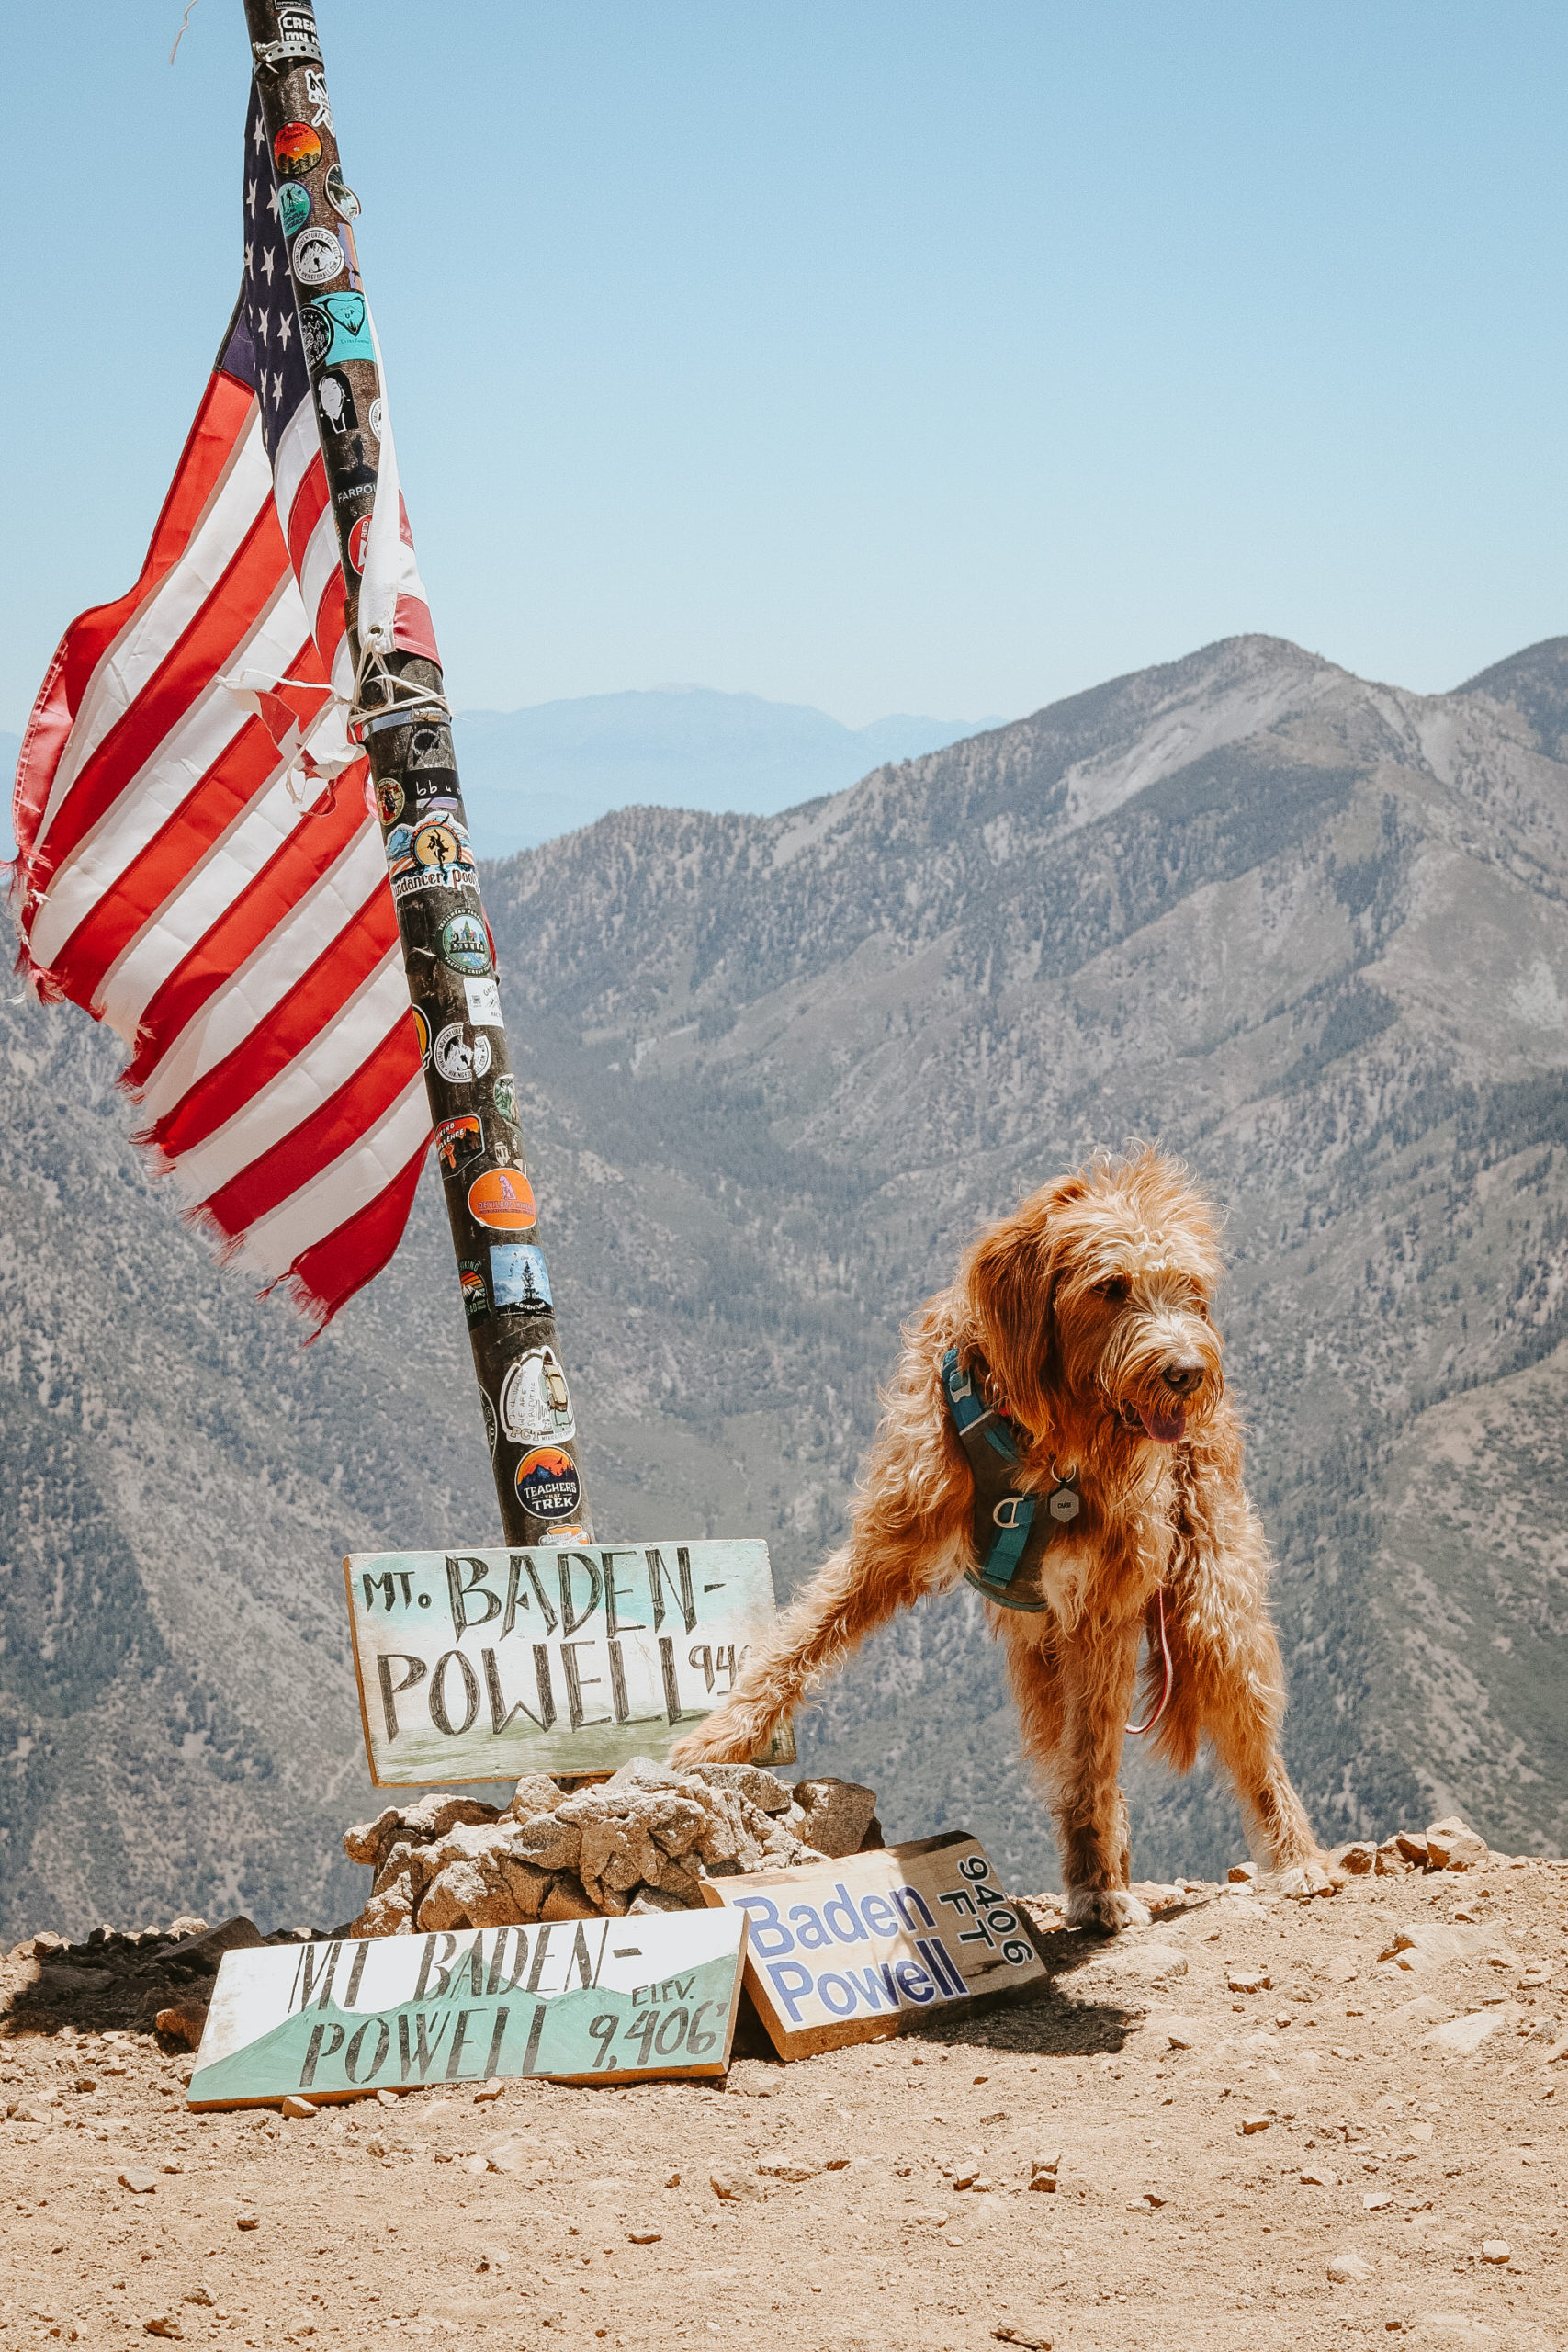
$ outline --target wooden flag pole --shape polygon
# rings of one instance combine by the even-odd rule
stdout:
[[[351,225],[360,208],[343,176],[313,8],[282,0],[244,0],[256,82],[269,147],[280,218],[290,256],[296,321],[309,366],[327,489],[335,522],[346,602],[348,639],[369,718],[366,736],[468,1325],[506,1542],[527,1547],[563,1529],[589,1540],[593,1532],[577,1453],[574,1412],[559,1361],[550,1290],[525,1164],[490,939],[468,842],[441,671],[435,662],[392,650],[363,671],[359,603],[377,487],[383,390],[369,326],[355,300],[362,291]]]

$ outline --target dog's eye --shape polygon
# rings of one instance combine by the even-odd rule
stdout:
[[[1106,1301],[1115,1303],[1124,1302],[1130,1295],[1130,1283],[1125,1277],[1116,1276],[1105,1279],[1094,1286],[1096,1295]]]

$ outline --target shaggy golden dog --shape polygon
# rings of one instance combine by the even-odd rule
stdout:
[[[931,1298],[912,1324],[860,1487],[849,1542],[825,1563],[750,1657],[728,1701],[674,1749],[677,1764],[749,1758],[809,1690],[900,1606],[953,1588],[978,1567],[975,1475],[943,1378],[1004,1417],[1019,1458],[1010,1478],[1051,1531],[1003,1607],[987,1602],[994,1631],[1003,1637],[1024,1741],[1055,1817],[1069,1923],[1114,1930],[1149,1917],[1129,1892],[1129,1837],[1118,1771],[1144,1633],[1157,1661],[1162,1628],[1173,1670],[1155,1744],[1179,1772],[1190,1770],[1205,1737],[1235,1783],[1256,1859],[1311,1887],[1322,1858],[1277,1744],[1284,1700],[1281,1660],[1266,1606],[1269,1549],[1244,1486],[1242,1430],[1225,1392],[1211,1300],[1221,1269],[1214,1219],[1175,1161],[1148,1148],[1126,1159],[1101,1159],[1043,1189],[976,1239],[951,1287]]]

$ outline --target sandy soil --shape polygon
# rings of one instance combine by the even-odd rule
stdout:
[[[424,2091],[286,2121],[273,2112],[192,2117],[182,2104],[191,2058],[135,2020],[165,1994],[143,1981],[59,1996],[23,1947],[5,1968],[0,2099],[0,2346],[166,2335],[194,2344],[487,2342],[513,2351],[718,2345],[977,2352],[1000,2341],[1092,2348],[1491,2345],[1507,2352],[1568,2347],[1563,2127],[1568,2109],[1568,1870],[1539,1861],[1473,1872],[1359,1881],[1308,1904],[1201,1889],[1116,1943],[1048,1931],[1052,1990],[1029,2007],[781,2066],[750,2028],[727,2083],[595,2089],[513,2084],[496,2099]],[[1354,2256],[1365,2274],[1335,2284],[1330,2265]],[[1055,2159],[1055,2190],[1028,2185]],[[1384,1960],[1401,1928],[1416,1941]]]

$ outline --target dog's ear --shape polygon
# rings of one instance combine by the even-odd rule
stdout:
[[[1055,1419],[1050,1398],[1060,1379],[1060,1353],[1053,1305],[1060,1261],[1056,1220],[1070,1202],[1085,1197],[1086,1186],[1071,1177],[1032,1196],[1017,1211],[985,1232],[972,1247],[962,1271],[976,1341],[1012,1412],[1034,1438],[1045,1435]]]

